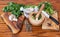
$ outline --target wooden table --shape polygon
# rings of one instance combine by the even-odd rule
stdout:
[[[26,32],[25,30],[25,26],[23,26],[22,32],[19,32],[19,34],[15,35],[14,36],[7,26],[1,17],[0,18],[0,37],[60,37],[60,29],[59,31],[49,30],[42,30],[41,27],[34,27],[33,25],[32,30],[32,32]],[[38,5],[38,3],[42,1],[43,3],[43,1],[47,1],[52,3],[54,9],[58,12],[58,15],[59,19],[58,17],[60,23],[60,0],[32,0],[34,1],[30,0],[0,0],[0,15],[3,13],[2,8],[6,6],[8,2],[12,1],[17,3],[30,4]]]

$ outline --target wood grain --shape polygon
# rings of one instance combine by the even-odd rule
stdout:
[[[55,23],[50,19],[45,17],[45,20],[43,24],[42,25],[42,29],[50,29],[55,30],[59,30],[59,25],[55,25],[57,24]],[[50,16],[54,17],[57,21],[58,19],[58,15],[56,11],[55,11],[53,15]]]
[[[47,30],[42,30],[41,26],[37,27],[32,26],[32,32],[26,32],[25,29],[26,29],[25,26],[24,24],[22,31],[21,33],[20,31],[17,37],[60,37],[60,31]],[[54,10],[56,10],[58,13],[59,23],[60,21],[60,0],[0,0],[0,15],[2,14],[3,13],[2,8],[7,5],[8,2],[12,1],[16,3],[19,3],[27,5],[27,4],[31,4],[38,5],[39,2],[47,1],[52,3]],[[13,36],[12,33],[7,26],[1,17],[1,15],[0,17],[0,37],[12,37]]]

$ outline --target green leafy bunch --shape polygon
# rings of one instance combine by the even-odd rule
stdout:
[[[20,11],[20,7],[24,7],[26,5],[20,4],[18,4],[13,2],[9,2],[8,5],[3,8],[3,11],[6,12],[10,12],[16,16],[18,18],[21,14],[22,16],[22,12]]]
[[[46,4],[45,5],[44,12],[45,10],[48,14],[52,15],[53,13],[53,8],[51,4],[52,3],[46,2],[40,2],[38,6],[39,10],[42,4]]]
[[[22,6],[25,10],[25,8],[30,8],[30,7],[34,8],[36,5],[32,5],[28,4],[30,5],[18,4],[13,2],[9,2],[8,5],[3,8],[4,13],[5,12],[9,12],[15,15],[17,18],[23,14],[22,10],[21,12],[20,9]],[[51,14],[49,15],[53,14],[53,9],[51,3],[47,2],[40,2],[39,5],[37,5],[39,9],[40,9],[41,5],[44,4],[45,4],[45,6],[44,11],[45,11],[49,14]]]

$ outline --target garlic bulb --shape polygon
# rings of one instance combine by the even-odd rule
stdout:
[[[9,20],[12,21],[17,21],[17,19],[15,15],[11,14],[10,16],[9,14]]]
[[[27,8],[22,11],[24,11],[24,15],[27,19],[29,17],[29,13],[34,11],[34,8],[30,7],[31,8]]]
[[[29,13],[34,12],[38,12],[38,6],[33,7],[35,8],[29,7],[30,8],[25,8],[21,7],[20,10],[21,11],[25,12],[24,13],[24,15],[27,19],[29,17]]]

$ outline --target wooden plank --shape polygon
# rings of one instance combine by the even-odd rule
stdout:
[[[19,1],[17,0],[0,0],[1,1]]]
[[[0,15],[4,13],[3,10],[4,7],[8,5],[0,5]]]
[[[32,33],[30,32],[25,32],[25,27],[24,25],[22,32],[18,34],[18,37],[60,37],[60,32],[56,32],[51,30],[42,30],[41,27],[34,27],[33,25],[33,32]],[[6,25],[7,24],[0,24],[0,37],[12,37],[12,34]],[[54,8],[54,9],[58,11],[59,19],[60,19],[60,0],[46,0],[52,3]],[[21,0],[17,1],[12,1],[14,2],[26,4],[32,4],[30,3],[34,4],[37,4],[42,1],[46,1],[44,0],[32,0],[34,1],[30,0]],[[5,0],[3,0],[5,1],[0,1],[0,5],[8,5],[6,4],[11,1]],[[1,6],[0,9],[1,7],[0,12],[1,15],[3,13],[2,10],[2,8],[5,6]],[[1,19],[0,20],[1,21],[3,22]],[[1,22],[0,21],[0,23],[1,23]],[[59,21],[60,21],[60,20],[59,20]]]
[[[0,5],[5,5],[9,2],[13,2],[21,4],[27,4],[25,5],[29,4],[33,4],[36,5],[40,2],[42,2],[42,0],[37,0],[39,1],[35,0],[31,1],[32,0],[27,1],[29,0],[17,0],[13,1],[15,0],[12,0],[8,1],[10,0],[6,0],[4,1],[0,1]],[[43,0],[45,1],[47,0]]]
[[[59,25],[56,25],[51,19],[45,18],[45,20],[43,24],[42,25],[42,29],[50,29],[55,30],[59,30]],[[54,17],[57,21],[58,19],[58,15],[56,11],[55,11],[53,15],[51,16]],[[48,25],[48,23],[49,23],[49,24]],[[49,25],[50,24],[52,25]]]
[[[0,5],[7,5],[8,2],[11,2],[11,1],[0,1]],[[13,1],[12,2],[16,2],[17,1]]]
[[[5,23],[1,16],[0,17],[0,24],[4,24]]]
[[[8,30],[9,32],[9,30],[6,24],[0,24],[0,31]]]
[[[6,24],[0,24],[0,37],[8,37],[6,36],[11,37],[12,33],[9,29]]]
[[[19,1],[21,2],[15,1],[11,1],[13,2],[21,4],[32,4],[30,3],[34,4],[38,4],[36,3],[31,2]],[[9,2],[12,2],[10,1],[0,1],[0,5],[5,5]]]

